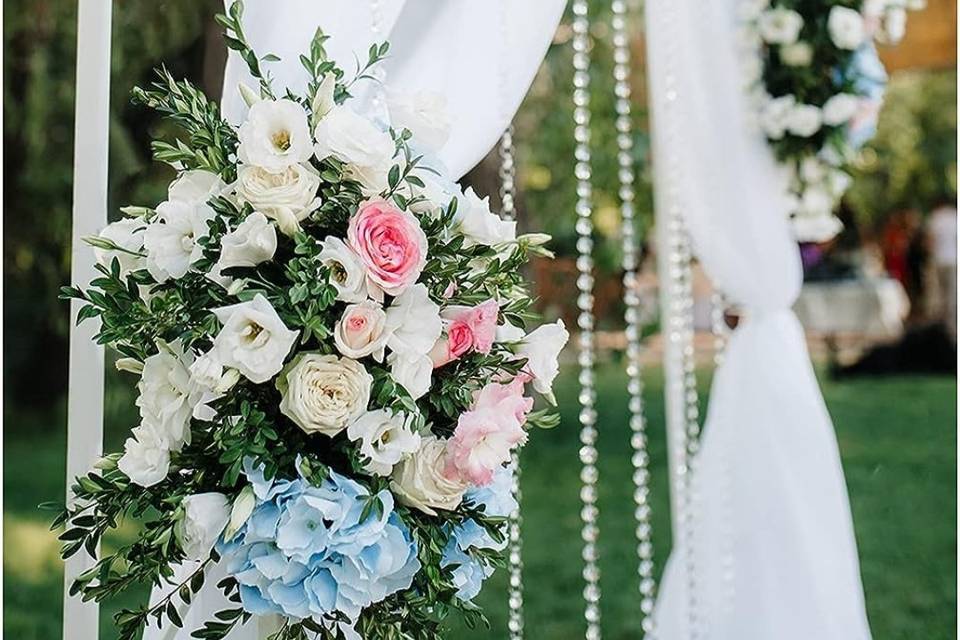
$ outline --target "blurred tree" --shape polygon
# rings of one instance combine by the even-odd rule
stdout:
[[[940,198],[956,198],[957,148],[956,71],[902,71],[893,75],[889,85],[876,136],[864,149],[847,199],[859,220],[870,225],[881,223],[890,212],[905,208],[916,208],[927,213]]]
[[[4,264],[5,396],[24,402],[49,402],[65,390],[67,305],[57,299],[59,286],[68,282],[72,170],[72,156],[77,2],[64,0],[7,0],[4,4],[4,207]],[[110,209],[113,216],[119,202],[155,202],[162,194],[170,173],[149,161],[148,134],[157,125],[154,115],[129,104],[130,87],[149,80],[152,68],[162,60],[178,74],[201,80],[205,49],[204,28],[221,5],[217,0],[185,3],[168,0],[130,0],[114,4],[110,142]]]

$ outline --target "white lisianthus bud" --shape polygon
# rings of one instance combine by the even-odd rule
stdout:
[[[243,82],[238,84],[238,90],[245,104],[249,107],[251,107],[255,104],[262,101],[261,96],[254,90]]]
[[[143,362],[140,361],[134,358],[126,357],[116,359],[115,365],[117,370],[128,372],[140,375],[143,371]]]
[[[312,115],[314,126],[322,118],[329,113],[335,105],[334,97],[336,82],[335,74],[329,73],[325,74],[318,87],[311,104]]]
[[[225,495],[215,492],[208,492],[185,497],[181,504],[183,512],[174,529],[176,537],[185,556],[190,560],[201,561],[207,559],[230,518],[230,503]]]
[[[420,448],[413,454],[401,461],[394,469],[391,481],[391,488],[400,502],[429,515],[437,515],[436,509],[453,510],[459,506],[467,486],[457,473],[449,476],[445,473],[447,465],[447,449],[446,442],[433,436],[421,437]]]
[[[232,506],[228,523],[224,532],[224,539],[229,542],[243,526],[247,521],[252,513],[256,505],[256,496],[252,485],[247,485],[241,491],[234,501]]]

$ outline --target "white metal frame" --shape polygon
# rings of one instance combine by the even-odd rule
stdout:
[[[74,169],[71,266],[71,282],[82,287],[96,276],[89,248],[81,238],[101,232],[107,219],[108,147],[112,4],[111,0],[78,0]],[[74,478],[87,472],[101,455],[103,438],[104,349],[92,341],[97,325],[89,320],[79,327],[75,323],[81,304],[74,300],[71,304],[67,430],[67,500],[71,501],[70,488]],[[65,562],[64,578],[63,640],[87,640],[98,637],[99,609],[98,604],[68,597],[69,584],[81,573],[95,563],[83,550]]]

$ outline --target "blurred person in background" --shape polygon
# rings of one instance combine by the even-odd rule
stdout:
[[[931,213],[927,225],[932,247],[932,259],[935,271],[939,301],[937,317],[947,328],[952,338],[956,341],[957,287],[957,208],[952,200],[942,199]]]
[[[908,228],[908,212],[904,210],[892,212],[884,225],[881,235],[881,247],[883,252],[884,266],[889,276],[899,281],[906,287],[907,283],[907,253],[910,241],[910,232]]]

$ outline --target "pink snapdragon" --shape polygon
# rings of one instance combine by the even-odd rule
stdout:
[[[416,218],[408,212],[402,211],[384,200],[372,200],[360,205],[357,213],[351,218],[347,232],[347,244],[359,257],[366,270],[367,279],[374,293],[384,292],[395,297],[417,281],[426,263],[428,241]]]

